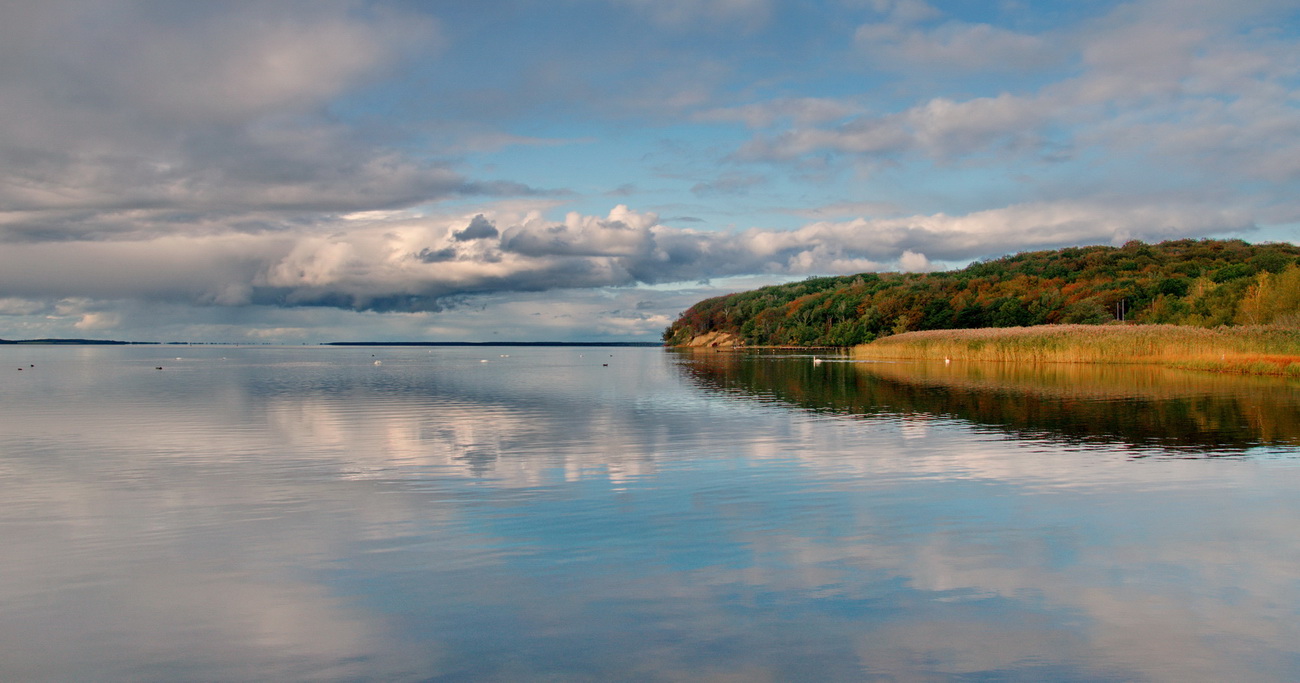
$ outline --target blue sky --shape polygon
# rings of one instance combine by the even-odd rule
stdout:
[[[917,0],[565,0],[553,2],[87,2],[6,2],[0,20],[0,336],[297,343],[334,340],[654,340],[676,314],[703,297],[812,275],[947,268],[1026,249],[1206,236],[1294,242],[1300,234],[1300,12],[1293,1],[1139,0],[1132,2],[921,2]]]

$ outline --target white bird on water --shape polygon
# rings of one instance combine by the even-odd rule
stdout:
[[[813,360],[813,364],[816,365],[820,365],[823,361],[822,359],[818,357],[814,357]]]

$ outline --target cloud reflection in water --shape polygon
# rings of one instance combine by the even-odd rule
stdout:
[[[788,359],[704,359],[648,349],[616,350],[614,360],[573,349],[535,349],[482,363],[479,349],[382,350],[328,349],[186,349],[179,363],[158,349],[39,350],[38,369],[0,387],[10,417],[0,429],[0,478],[8,492],[0,523],[8,554],[0,590],[4,678],[205,679],[380,678],[746,680],[979,677],[1079,680],[1289,679],[1296,674],[1299,536],[1294,526],[1300,470],[1290,458],[1131,460],[1133,439],[1124,433],[1105,439],[1054,436],[1042,421],[1005,424],[923,405],[982,406],[982,394],[941,398],[942,387],[896,377],[865,378],[852,364],[823,363],[824,376],[805,376],[812,363]],[[1224,443],[1229,453],[1255,453],[1253,443],[1294,454],[1286,439],[1258,436]],[[1143,441],[1142,453],[1181,453]]]

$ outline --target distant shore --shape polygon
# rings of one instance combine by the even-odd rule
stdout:
[[[322,343],[323,346],[403,347],[463,347],[467,346],[476,347],[621,347],[659,347],[664,345],[659,342],[627,342],[613,341],[567,342],[550,341],[538,342],[512,341],[496,341],[492,342],[330,342]]]
[[[159,342],[138,342],[111,340],[79,339],[50,338],[42,339],[12,340],[0,339],[0,345],[125,345],[138,344],[155,345]]]
[[[852,348],[853,357],[864,359],[921,359],[963,361],[1094,363],[1143,363],[1206,371],[1300,377],[1300,329],[1277,327],[1232,327],[1206,328],[1166,325],[1044,325],[1046,326],[919,331],[890,336]]]
[[[525,347],[659,347],[663,344],[659,342],[631,342],[609,341],[576,342],[558,341],[532,342],[514,341],[484,342],[324,342],[311,345],[326,346],[401,347],[476,346]],[[41,339],[11,340],[0,339],[0,345],[179,345],[202,346],[280,345],[278,344],[249,344],[234,342],[168,342],[51,338]],[[300,344],[283,344],[294,347]]]

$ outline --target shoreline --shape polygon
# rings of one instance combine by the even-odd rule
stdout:
[[[1169,325],[1048,325],[1033,327],[989,328],[910,332],[879,339],[871,343],[852,347],[852,356],[865,359],[979,361],[1033,363],[1152,364],[1173,368],[1238,374],[1269,375],[1300,378],[1300,329],[1267,326],[1204,328]]]
[[[863,360],[920,360],[1024,363],[1149,364],[1178,369],[1246,375],[1265,375],[1300,378],[1300,328],[1276,326],[1244,326],[1209,328],[1171,325],[1114,324],[1098,325],[1073,324],[1020,327],[932,330],[902,333],[852,347],[744,345],[731,334],[714,332],[695,337],[686,344],[665,346],[677,349],[731,351],[766,349],[815,351],[836,349]]]

